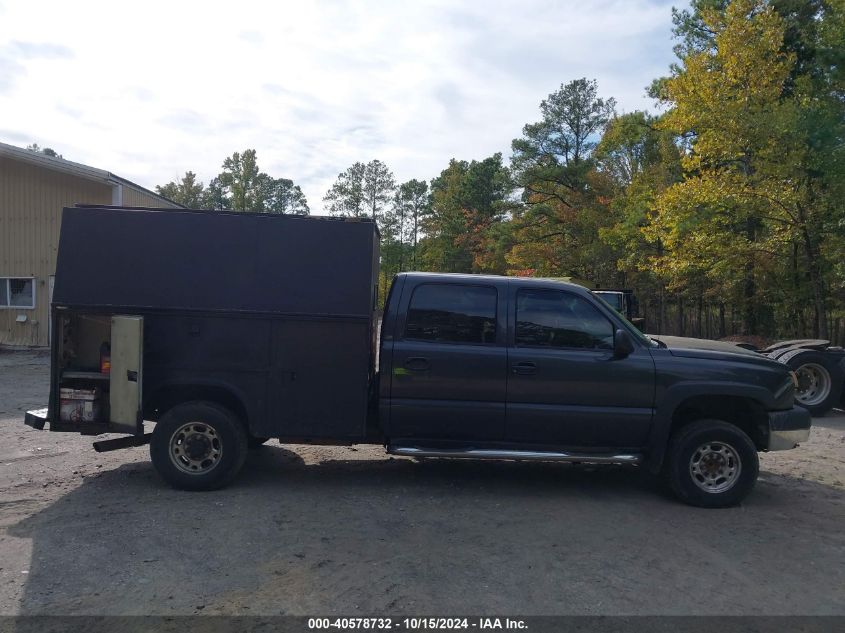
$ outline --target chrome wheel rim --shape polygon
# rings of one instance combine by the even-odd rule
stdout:
[[[714,442],[704,443],[694,451],[690,460],[689,469],[692,480],[703,491],[715,494],[725,492],[734,486],[740,477],[741,469],[741,461],[735,449],[731,446],[722,442]]]
[[[172,434],[169,445],[169,453],[172,463],[181,471],[193,475],[204,474],[214,469],[220,462],[222,455],[222,444],[216,431],[210,426],[201,422],[190,422],[181,426]]]
[[[817,405],[825,401],[831,392],[832,382],[830,374],[826,368],[816,363],[808,363],[800,366],[795,372],[798,382],[795,397],[798,402],[807,406],[812,406]]]

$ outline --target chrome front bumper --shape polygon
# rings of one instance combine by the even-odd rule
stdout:
[[[767,451],[789,450],[808,440],[812,422],[811,414],[807,410],[793,405],[792,410],[769,412],[769,438]]]

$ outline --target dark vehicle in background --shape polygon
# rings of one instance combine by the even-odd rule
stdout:
[[[593,294],[597,296],[606,302],[635,326],[642,331],[646,330],[645,318],[639,316],[639,305],[633,290],[629,289],[616,290],[608,289],[609,290],[602,289],[600,290],[593,290]]]
[[[778,342],[761,350],[752,349],[784,364],[794,372],[797,380],[796,395],[796,403],[814,415],[822,416],[836,406],[842,406],[845,380],[845,348],[832,346],[830,340],[804,339]]]
[[[64,209],[54,302],[51,383],[48,408],[25,416],[30,427],[90,434],[123,432],[126,437],[95,442],[98,451],[148,443],[155,470],[174,487],[193,490],[217,488],[229,482],[243,465],[248,447],[275,438],[285,443],[382,444],[394,455],[634,464],[665,475],[679,499],[699,506],[716,507],[737,503],[752,489],[758,473],[758,451],[790,449],[809,437],[810,414],[793,406],[795,378],[784,365],[739,348],[709,349],[655,342],[582,286],[543,279],[403,272],[394,279],[385,306],[378,349],[375,327],[379,238],[375,224],[365,219],[317,218],[241,213],[89,207]],[[145,433],[145,421],[156,422],[151,433]]]

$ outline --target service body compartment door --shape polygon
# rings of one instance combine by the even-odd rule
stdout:
[[[113,316],[111,320],[111,341],[110,400],[110,429],[117,432],[136,433],[142,431],[141,418],[143,339],[143,317],[135,316]]]

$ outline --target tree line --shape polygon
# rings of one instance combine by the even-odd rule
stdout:
[[[541,102],[539,120],[525,125],[513,143],[507,165],[499,153],[482,160],[454,160],[428,184],[414,180],[396,187],[388,169],[378,161],[355,165],[341,175],[326,196],[330,211],[342,215],[371,214],[380,224],[384,242],[383,267],[386,273],[410,269],[580,278],[605,288],[631,287],[638,293],[651,330],[700,335],[839,336],[845,287],[845,133],[845,4],[840,0],[695,0],[688,10],[672,12],[678,62],[647,88],[660,110],[618,113],[615,99],[601,96],[596,81],[583,78],[568,82]]]
[[[601,95],[596,81],[582,78],[567,82],[540,103],[538,120],[524,125],[506,161],[500,153],[478,160],[452,160],[435,178],[397,183],[389,167],[379,160],[354,164],[340,174],[322,200],[329,214],[373,218],[382,232],[382,289],[396,271],[413,270],[579,278],[604,288],[634,288],[651,331],[719,337],[734,334],[837,337],[845,306],[845,8],[843,0],[693,0],[689,9],[671,12],[677,62],[646,89],[658,104],[657,112],[618,112],[614,98]],[[157,188],[160,193],[186,205],[290,213],[309,212],[303,193],[289,180],[271,178],[257,169],[254,149],[225,160],[222,173],[204,188],[189,171],[182,181]]]
[[[222,162],[222,171],[206,185],[198,180],[194,172],[188,171],[179,179],[156,187],[156,193],[189,208],[194,208],[304,215],[308,215],[310,211],[306,198],[300,187],[287,178],[273,178],[258,168],[256,149],[247,149],[241,153],[236,152]]]

